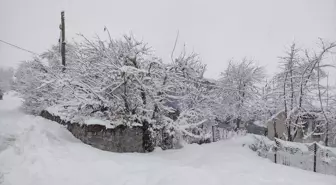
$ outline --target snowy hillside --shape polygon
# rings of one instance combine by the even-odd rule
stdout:
[[[302,185],[336,185],[336,177],[324,175],[272,163],[268,160],[259,157],[247,148],[241,145],[248,137],[236,139],[204,145],[189,145],[180,150],[157,151],[147,154],[120,154],[101,151],[84,144],[75,138],[64,128],[58,124],[41,118],[24,114],[19,111],[20,99],[14,97],[13,94],[5,95],[4,100],[0,100],[0,184],[9,185],[107,185],[171,185],[175,184],[188,185],[217,185],[221,184],[236,185]]]

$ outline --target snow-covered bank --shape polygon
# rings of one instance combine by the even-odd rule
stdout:
[[[308,185],[336,185],[336,177],[324,175],[280,165],[274,164],[266,159],[261,158],[247,148],[241,146],[247,138],[241,138],[204,145],[189,145],[180,150],[157,151],[147,154],[120,154],[101,151],[93,148],[82,143],[71,135],[65,128],[56,123],[41,118],[23,114],[17,109],[19,104],[20,100],[11,96],[5,96],[4,100],[0,102],[0,174],[1,182],[5,185],[80,185],[112,185],[169,185],[178,184],[185,185],[189,184],[194,185],[217,185],[221,184],[238,185],[297,185],[301,184]]]

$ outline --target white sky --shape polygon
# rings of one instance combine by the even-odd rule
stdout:
[[[282,55],[286,47],[294,40],[298,42],[300,46],[313,47],[319,37],[336,41],[336,0],[189,0],[169,0],[163,1],[155,0],[52,0],[0,0],[0,39],[20,46],[38,53],[45,51],[53,44],[57,44],[60,33],[59,28],[61,10],[65,10],[66,28],[66,36],[68,40],[76,37],[76,33],[82,33],[88,37],[92,37],[96,34],[104,38],[107,34],[102,30],[106,25],[114,38],[119,37],[123,34],[131,31],[137,38],[142,39],[155,49],[158,55],[168,61],[174,44],[177,30],[181,31],[177,51],[180,51],[185,42],[188,50],[197,52],[208,66],[206,77],[217,78],[220,73],[226,66],[230,58],[240,59],[245,56],[257,60],[260,65],[264,65],[270,75],[275,71],[278,65],[278,56]],[[16,66],[19,61],[30,59],[33,55],[0,43],[0,66]]]

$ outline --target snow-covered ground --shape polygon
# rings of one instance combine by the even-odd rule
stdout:
[[[336,177],[324,175],[272,163],[268,160],[259,157],[246,147],[242,147],[242,143],[248,138],[240,138],[204,145],[189,145],[180,150],[158,151],[147,154],[120,154],[101,151],[84,144],[77,140],[64,128],[58,124],[41,118],[23,114],[19,111],[20,99],[13,97],[13,93],[5,96],[4,100],[0,100],[0,184],[9,185],[155,185],[190,185],[220,185],[295,185],[336,185]]]

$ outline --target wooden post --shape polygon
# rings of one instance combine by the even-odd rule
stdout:
[[[325,139],[325,146],[328,146],[328,141],[329,133],[328,135],[329,129],[329,122],[330,121],[326,120],[326,124]],[[327,103],[326,110],[329,111],[329,95],[328,91],[329,87],[328,82],[329,73],[328,72],[327,79],[327,87],[326,92],[327,90],[326,94],[327,92],[327,100],[326,105]]]
[[[62,11],[61,14],[61,32],[62,32],[61,36],[62,34],[61,39],[61,51],[62,61],[63,69],[64,71],[66,63],[65,54],[65,26],[64,15],[64,11]]]
[[[213,142],[215,142],[215,127],[214,129],[215,126],[213,124],[212,129]]]
[[[274,157],[274,162],[277,163],[277,145],[274,150],[275,150]]]
[[[314,172],[316,172],[316,166],[317,152],[317,145],[315,141],[314,146]]]

